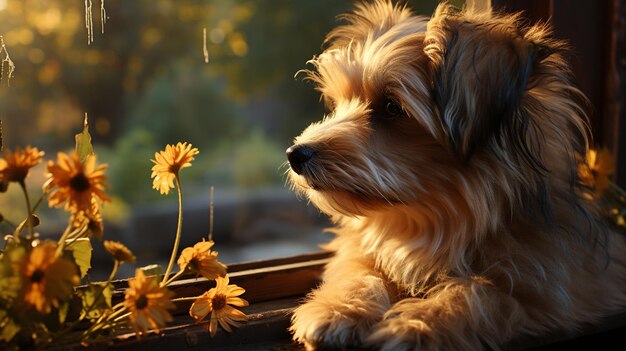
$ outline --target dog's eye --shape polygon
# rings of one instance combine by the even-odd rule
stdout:
[[[402,107],[398,105],[398,104],[391,100],[387,100],[385,103],[385,110],[388,115],[388,116],[393,117],[400,116],[403,112]]]

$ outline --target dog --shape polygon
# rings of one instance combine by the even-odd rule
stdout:
[[[579,172],[591,143],[586,98],[575,85],[567,60],[567,44],[552,37],[548,24],[526,24],[518,14],[482,13],[441,3],[430,18],[414,15],[408,7],[383,0],[355,4],[354,11],[341,16],[344,22],[328,34],[323,52],[309,61],[314,68],[305,71],[306,78],[315,83],[329,112],[322,120],[307,127],[287,151],[289,181],[293,190],[311,202],[333,220],[335,237],[326,247],[335,253],[325,268],[321,282],[293,312],[291,329],[293,339],[310,349],[363,347],[386,350],[463,350],[500,349],[521,337],[557,331],[574,332],[585,323],[592,323],[626,305],[626,246],[624,238],[607,224]]]

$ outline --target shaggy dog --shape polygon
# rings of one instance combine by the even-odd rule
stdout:
[[[497,349],[521,335],[538,335],[553,330],[575,330],[586,322],[593,322],[626,304],[626,240],[606,225],[592,199],[593,192],[581,182],[580,172],[590,140],[584,95],[572,84],[572,73],[564,58],[565,44],[550,37],[550,30],[544,25],[525,26],[517,15],[482,14],[441,4],[430,19],[413,15],[409,9],[380,0],[356,5],[354,12],[342,16],[347,23],[336,28],[327,37],[327,49],[311,61],[315,69],[305,73],[315,83],[330,111],[322,120],[307,127],[287,151],[290,166],[289,179],[293,188],[330,216],[336,226],[334,239],[327,247],[336,253],[326,267],[321,284],[294,313],[291,328],[295,340],[311,348],[365,346],[378,349],[469,350],[486,348]]]

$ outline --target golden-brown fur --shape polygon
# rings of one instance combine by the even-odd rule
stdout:
[[[313,60],[307,77],[315,82],[331,112],[323,120],[306,128],[288,152],[291,165],[289,178],[295,191],[305,196],[336,223],[336,237],[327,247],[336,253],[326,269],[322,283],[294,313],[291,329],[295,340],[311,347],[343,348],[354,345],[385,349],[498,349],[516,337],[558,329],[573,331],[584,322],[592,322],[626,304],[625,240],[605,225],[578,178],[578,170],[590,142],[583,95],[572,83],[571,72],[564,58],[565,44],[550,38],[550,29],[542,25],[524,26],[516,15],[481,14],[441,4],[430,19],[413,15],[409,9],[381,0],[356,5],[355,11],[342,17],[347,23],[334,29],[327,37],[327,49]]]

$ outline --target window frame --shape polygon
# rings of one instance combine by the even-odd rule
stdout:
[[[278,350],[299,350],[303,347],[294,343],[289,332],[290,320],[294,308],[303,301],[307,294],[319,284],[324,267],[332,257],[331,252],[318,252],[309,254],[281,258],[240,263],[229,266],[229,275],[231,283],[242,287],[247,291],[242,297],[251,302],[249,306],[241,308],[250,318],[245,324],[229,333],[220,328],[212,339],[207,331],[208,322],[195,323],[188,313],[188,309],[195,298],[214,286],[214,282],[201,277],[186,276],[170,285],[170,289],[175,292],[177,298],[188,298],[181,301],[175,301],[176,309],[171,312],[175,320],[170,323],[158,334],[152,332],[138,339],[130,329],[121,330],[113,341],[92,345],[110,350],[141,350],[152,351],[156,349],[204,349],[208,347],[212,349],[262,350],[267,349]],[[623,342],[623,334],[626,330],[626,310],[609,316],[596,324],[583,326],[576,334],[554,332],[543,336],[523,337],[512,341],[504,348],[508,350],[523,350],[591,345],[596,347],[601,343]],[[128,286],[128,279],[113,282],[115,289],[113,297],[113,303],[121,301]]]

